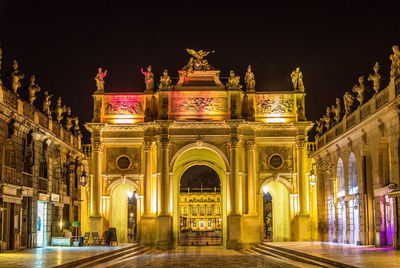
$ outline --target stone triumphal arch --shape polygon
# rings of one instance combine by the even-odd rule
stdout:
[[[83,223],[82,230],[102,233],[112,227],[117,229],[118,239],[125,241],[132,228],[127,222],[135,220],[135,240],[143,244],[164,249],[173,248],[182,245],[203,245],[220,244],[228,248],[240,248],[247,245],[261,243],[264,238],[263,188],[268,187],[274,208],[272,221],[276,222],[273,241],[311,240],[310,192],[312,192],[306,173],[310,168],[307,156],[307,131],[312,124],[305,117],[305,91],[301,73],[299,69],[292,73],[293,88],[285,90],[255,90],[255,77],[250,65],[244,76],[244,87],[240,83],[240,78],[231,70],[229,78],[220,78],[220,71],[210,65],[203,54],[188,50],[193,57],[179,72],[179,80],[172,81],[166,69],[161,77],[158,89],[154,88],[154,75],[150,66],[142,72],[145,78],[145,92],[108,92],[104,90],[104,75],[96,75],[97,89],[93,94],[94,102],[93,121],[84,125],[91,133],[91,144],[84,147],[90,161],[90,183],[82,192],[83,205],[82,212]],[[129,218],[128,204],[133,204],[125,194],[136,197],[136,215],[134,219]],[[188,176],[188,171],[194,179],[189,183],[182,183],[182,177]],[[113,207],[119,202],[124,202],[125,206]],[[116,209],[123,216],[117,219]],[[217,182],[213,185],[211,177]]]

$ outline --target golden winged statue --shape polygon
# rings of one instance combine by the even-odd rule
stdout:
[[[195,57],[196,59],[201,60],[206,56],[211,53],[215,53],[214,49],[213,51],[206,51],[200,50],[196,52],[196,51],[192,49],[188,49],[188,48],[186,49],[188,53]]]

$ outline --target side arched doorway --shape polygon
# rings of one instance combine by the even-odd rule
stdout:
[[[135,188],[131,184],[127,183],[121,183],[114,187],[111,194],[111,208],[110,227],[116,228],[117,237],[118,243],[125,243],[132,242],[136,241],[137,237],[138,214],[137,201],[137,193]]]
[[[186,220],[181,218],[181,213],[180,209],[184,209],[180,204],[181,197],[186,198],[181,193],[181,183],[182,177],[186,171],[195,166],[199,166],[201,170],[206,166],[211,169],[218,175],[220,187],[220,192],[214,194],[220,196],[220,225],[218,222],[213,225],[213,221],[211,219],[211,227],[216,226],[220,227],[222,245],[226,247],[227,235],[227,206],[228,202],[227,197],[227,172],[229,172],[229,164],[224,154],[219,149],[212,145],[205,143],[200,147],[195,144],[190,144],[180,149],[173,157],[171,162],[170,169],[172,172],[173,200],[172,204],[173,222],[173,243],[175,248],[180,245],[181,222]],[[206,222],[203,219],[204,228],[209,225],[208,218]],[[219,212],[217,206],[214,206],[215,212]],[[196,221],[196,222],[196,228],[201,223]],[[188,214],[190,208],[186,207]],[[205,208],[203,204],[203,213]],[[188,226],[188,222],[186,222],[186,226]],[[203,196],[203,203],[205,203]],[[193,220],[192,223],[192,229],[193,227]],[[210,215],[214,217],[216,215]]]
[[[260,215],[263,215],[263,240],[268,241],[280,242],[281,241],[290,241],[291,239],[290,210],[289,191],[287,187],[282,183],[278,181],[265,182],[261,189],[262,194],[262,198],[260,201],[260,207],[261,211]]]

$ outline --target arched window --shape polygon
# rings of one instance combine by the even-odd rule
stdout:
[[[336,176],[337,184],[337,197],[341,197],[345,195],[345,182],[344,173],[343,162],[341,158],[340,157],[337,163],[337,172]]]
[[[357,172],[356,159],[354,153],[351,153],[349,158],[348,167],[348,190],[350,195],[358,193],[358,179]]]

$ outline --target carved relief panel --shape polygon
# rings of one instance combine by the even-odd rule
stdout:
[[[293,146],[259,146],[259,170],[262,172],[294,172],[295,168],[293,156],[294,151],[293,150]]]
[[[255,109],[256,114],[256,118],[263,120],[263,119],[269,122],[285,122],[290,121],[295,119],[295,102],[293,94],[256,94],[255,103],[256,108]]]
[[[107,147],[106,150],[106,173],[140,173],[141,161],[141,151],[139,147]]]
[[[145,99],[143,94],[120,94],[116,95],[107,95],[103,96],[103,107],[102,122],[123,123],[133,123],[139,121],[143,121],[144,117],[145,104],[144,99]]]
[[[169,113],[173,115],[176,118],[189,119],[193,118],[204,119],[210,118],[211,119],[219,119],[228,118],[228,96],[227,92],[223,91],[177,91],[175,92],[170,92]]]

